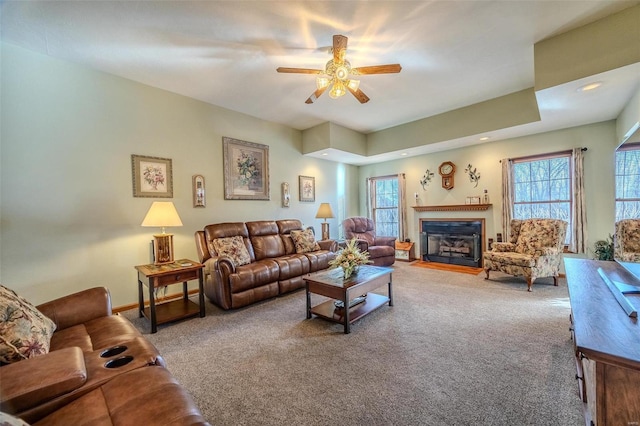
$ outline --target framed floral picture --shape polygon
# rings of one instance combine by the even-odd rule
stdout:
[[[307,176],[299,176],[299,198],[301,202],[315,202],[315,178]]]
[[[269,146],[260,144],[223,137],[224,197],[229,200],[270,200],[269,177]]]
[[[172,159],[136,155],[132,155],[133,193],[134,197],[173,198],[172,169]]]

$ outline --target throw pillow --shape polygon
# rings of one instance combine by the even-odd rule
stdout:
[[[295,245],[296,249],[296,253],[303,253],[315,251],[321,249],[317,242],[315,241],[315,237],[311,229],[307,229],[303,231],[294,230],[290,233]]]
[[[236,236],[232,237],[228,237],[215,239],[212,242],[213,247],[219,256],[227,256],[231,258],[237,267],[238,266],[245,265],[251,262],[250,256],[241,236]]]
[[[55,323],[40,312],[36,307],[7,287],[0,285],[0,363],[6,364],[48,353],[50,348],[50,340],[56,328]]]

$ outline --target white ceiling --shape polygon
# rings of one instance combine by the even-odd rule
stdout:
[[[2,41],[213,104],[301,130],[329,121],[365,134],[424,118],[532,87],[534,83],[534,43],[604,17],[636,4],[640,1],[515,1],[20,1],[5,1],[2,5]],[[602,88],[588,94],[588,101],[575,90],[582,81],[537,93],[542,122],[491,132],[491,140],[519,136],[616,118],[640,82],[640,68],[635,66],[593,77],[605,83]],[[333,101],[326,93],[312,105],[303,103],[315,89],[315,75],[276,73],[276,67],[323,68],[330,56],[329,49],[334,33],[348,36],[347,57],[354,67],[400,62],[401,74],[361,76],[361,88],[372,100],[363,105],[350,95]],[[413,155],[477,143],[479,136],[404,150]],[[358,164],[397,158],[398,152],[351,160]]]

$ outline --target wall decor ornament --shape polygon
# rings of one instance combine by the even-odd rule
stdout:
[[[193,207],[205,207],[205,188],[204,177],[201,175],[194,175],[192,178],[193,203]]]
[[[303,176],[299,176],[299,200],[302,202],[315,202],[315,177]]]
[[[285,182],[284,181],[281,185],[282,193],[282,207],[286,208],[290,207],[290,187],[289,183]]]
[[[423,190],[426,190],[426,188],[430,183],[434,175],[435,174],[428,169],[425,172],[425,173],[420,181],[420,183],[422,186]]]
[[[469,178],[470,182],[475,183],[474,187],[478,187],[478,182],[480,178],[480,173],[470,164],[469,163],[466,169],[465,167],[465,173],[469,174]]]
[[[270,200],[269,179],[269,146],[261,144],[243,141],[227,137],[223,137],[224,199],[233,200]]]
[[[139,197],[162,198],[173,198],[172,170],[172,160],[165,158],[136,155],[131,155],[132,165],[133,197]]]

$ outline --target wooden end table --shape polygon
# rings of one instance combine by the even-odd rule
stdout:
[[[307,319],[311,318],[313,314],[325,319],[343,324],[345,334],[350,334],[350,324],[387,303],[393,307],[392,282],[392,274],[393,268],[364,265],[359,268],[358,273],[345,280],[341,268],[331,269],[309,275],[304,278],[306,286]],[[333,299],[311,308],[311,293],[318,294]],[[388,297],[381,295],[367,292],[378,288],[386,284],[388,285]],[[350,307],[350,302],[362,295],[366,295],[365,299],[359,303]],[[335,300],[341,301],[343,308],[336,307]]]
[[[173,263],[160,265],[149,264],[134,266],[138,273],[139,317],[145,317],[151,321],[151,333],[157,333],[157,325],[195,316],[204,317],[205,313],[203,282],[203,264],[187,259],[181,259]],[[156,304],[154,294],[155,289],[178,283],[183,283],[183,298]],[[199,305],[189,300],[187,282],[196,278],[199,282]],[[143,285],[148,286],[149,296],[149,307],[144,309],[144,300]]]

